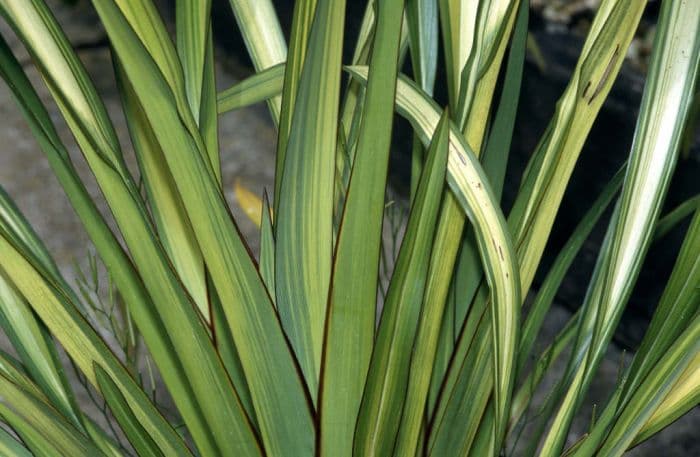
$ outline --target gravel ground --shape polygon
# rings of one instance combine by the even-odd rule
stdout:
[[[5,149],[0,156],[0,183],[12,196],[45,242],[67,278],[75,278],[74,262],[85,266],[90,243],[42,154],[17,110],[6,86],[0,84],[0,135]],[[236,202],[233,193],[233,179],[240,179],[245,186],[257,193],[272,184],[274,159],[275,133],[264,107],[256,107],[225,115],[220,122],[220,135],[223,171],[226,195],[243,232],[255,252],[258,245],[254,226],[243,214]],[[123,145],[129,143],[112,74],[109,54],[102,31],[95,28],[96,18],[83,1],[73,8],[52,0],[50,3],[72,42],[80,49],[79,54],[105,101]],[[697,434],[700,423],[700,412],[697,408],[666,431],[627,454],[638,457],[663,455],[667,457],[700,455]],[[613,347],[604,362],[591,390],[591,394],[576,422],[570,440],[571,444],[587,429],[592,412],[592,405],[604,401],[617,379],[622,353]],[[96,197],[99,193],[82,158],[56,108],[36,72],[28,65],[28,72],[43,99],[48,102],[50,112],[81,174],[90,180],[89,191]],[[547,318],[541,344],[549,340],[570,316],[569,311],[556,306]],[[0,31],[10,42],[23,62],[29,58],[3,22]],[[223,88],[235,82],[230,62],[225,70],[219,67],[218,84]],[[554,380],[549,380],[537,395],[536,402],[542,401]],[[134,164],[133,155],[128,151],[129,164]],[[8,349],[7,341],[3,341],[1,347]],[[100,207],[107,215],[107,209],[103,203]],[[88,403],[84,395],[80,402]],[[522,438],[527,439],[527,428]]]

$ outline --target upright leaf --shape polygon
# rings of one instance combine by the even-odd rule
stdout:
[[[387,295],[367,376],[367,382],[359,414],[354,447],[356,455],[391,455],[401,423],[397,420],[404,408],[405,392],[408,381],[411,353],[407,348],[413,347],[423,302],[423,297],[435,229],[444,183],[448,152],[449,116],[445,111],[436,129],[430,147],[426,164],[409,220]],[[416,419],[420,422],[423,412],[419,410]]]
[[[408,29],[409,45],[413,67],[414,76],[419,85],[426,93],[431,94],[436,78],[438,50],[438,15],[437,0],[408,0],[406,4],[406,13]]]
[[[620,49],[626,49],[633,36],[633,29],[641,16],[644,5],[640,2],[618,2],[611,0],[601,3],[572,80],[557,106],[557,112],[528,166],[518,197],[509,218],[509,226],[514,238],[520,266],[521,290],[529,289],[565,188],[584,141],[621,65]],[[472,348],[478,351],[489,349],[475,337],[476,324],[490,306],[487,296],[477,296],[477,300],[472,304],[473,324],[464,328],[457,342],[453,362],[443,385],[443,399],[462,398],[465,392],[475,383],[484,384],[483,376],[474,376],[474,371],[466,369],[465,357],[475,358]],[[480,422],[489,400],[488,396],[482,395],[479,400],[480,405],[473,404],[473,408],[457,410],[460,416],[439,420],[446,425],[467,423],[471,426]],[[583,97],[582,92],[586,84],[593,86],[598,90]],[[452,432],[463,436],[461,429],[452,427]],[[431,434],[431,440],[440,429],[433,428]],[[449,445],[452,440],[447,439],[443,442]]]
[[[603,0],[599,7],[569,84],[558,101],[555,113],[527,167],[522,179],[521,190],[516,199],[508,221],[515,240],[520,261],[523,290],[529,290],[568,182],[586,138],[621,67],[625,51],[628,47],[645,6],[643,2],[621,2],[614,0]]]
[[[445,53],[445,59],[451,62],[448,66],[448,91],[450,105],[455,108],[454,114],[459,128],[478,158],[481,154],[497,79],[500,72],[501,64],[515,19],[518,0],[499,0],[488,2],[481,2],[477,5],[450,1],[440,3]],[[434,304],[446,301],[453,275],[454,265],[461,244],[464,227],[467,219],[458,202],[450,194],[446,194],[437,232],[436,247],[433,263],[440,266],[433,267],[428,282],[426,300]],[[436,385],[440,384],[441,373],[445,367],[440,367],[436,372]],[[448,303],[448,313],[452,314],[453,307]],[[498,415],[500,425],[505,416]],[[487,36],[499,38],[486,40]],[[450,78],[456,83],[451,85]],[[494,315],[493,325],[497,321]],[[482,246],[477,240],[477,245]]]
[[[691,324],[693,318],[700,310],[700,258],[697,254],[700,250],[700,212],[696,212],[686,236],[672,273],[648,329],[631,365],[624,376],[625,382],[618,390],[618,395],[611,399],[590,433],[576,451],[577,456],[593,455],[605,440],[611,447],[616,440],[630,444],[667,395],[673,395],[677,392],[684,392],[682,387],[673,385],[681,380],[676,370],[692,370],[692,360],[678,359],[675,365],[666,365],[669,354],[677,350],[682,334]],[[643,398],[648,405],[640,409],[639,398]],[[685,349],[691,357],[694,351],[688,346]],[[628,428],[622,429],[621,424],[626,424]],[[696,351],[696,358],[700,351]]]
[[[172,444],[179,445],[179,449],[161,448],[145,428],[140,423],[126,399],[108,373],[99,366],[95,365],[95,374],[98,386],[115,418],[124,431],[129,441],[133,445],[139,456],[164,456],[171,452],[175,452],[183,456],[190,456],[189,452],[181,440],[175,440]],[[170,426],[163,417],[157,414],[152,414],[151,418],[155,423],[159,424],[161,429],[168,430]]]
[[[281,183],[284,172],[286,154],[292,123],[295,103],[299,91],[301,78],[306,56],[312,25],[315,15],[317,0],[301,0],[295,2],[290,35],[290,42],[285,67],[285,74],[280,117],[275,169],[274,208],[277,209],[280,198]]]
[[[287,452],[303,455],[313,452],[314,434],[307,394],[276,314],[252,258],[232,218],[223,194],[202,153],[204,144],[189,109],[177,101],[183,97],[172,93],[139,42],[125,22],[121,13],[111,0],[101,0],[95,5],[111,39],[114,48],[131,82],[138,81],[133,87],[162,149],[168,152],[165,157],[190,221],[197,221],[193,229],[221,303],[236,346],[257,349],[239,352],[266,451],[273,454]],[[233,404],[239,402],[229,384],[219,385],[225,392],[216,392],[211,388],[228,380],[215,377],[197,399],[216,409],[232,407],[231,412],[237,415],[241,413]],[[230,446],[238,443],[224,437],[233,430],[232,424],[245,427],[240,419],[219,420],[212,424],[212,431],[220,431],[218,443]],[[209,340],[200,347],[177,341],[189,350],[208,350]],[[204,363],[208,360],[196,357],[182,357],[190,363]],[[253,447],[257,440],[249,436],[244,442]],[[175,315],[181,318],[191,311],[183,309]],[[157,279],[152,272],[144,278]],[[173,299],[163,301],[172,306]]]
[[[325,455],[351,455],[353,437],[374,340],[379,266],[385,193],[391,138],[403,11],[403,0],[378,2],[373,50],[371,54],[368,81],[354,162],[337,240],[325,333],[320,401],[321,453]]]
[[[351,78],[348,82],[344,97],[342,101],[338,146],[336,156],[335,228],[337,230],[342,213],[348,185],[359,129],[365,90],[363,85]],[[367,3],[356,42],[352,60],[352,65],[367,65],[369,60],[373,41],[376,22],[376,10],[377,4],[376,0],[371,0]]]
[[[4,228],[0,228],[0,266],[53,334],[93,386],[98,386],[94,369],[94,365],[100,365],[112,377],[139,421],[149,432],[160,447],[177,456],[188,455],[176,449],[186,449],[177,434],[170,427],[162,427],[166,422],[152,404],[146,395],[130,376],[122,364],[70,301],[68,293],[52,281],[41,274],[37,265],[26,257],[26,247],[15,241],[12,233]],[[71,453],[58,455],[77,455]],[[5,384],[8,389],[12,386]]]
[[[238,26],[242,34],[255,69],[259,72],[287,60],[287,47],[278,18],[271,0],[228,0],[235,15]],[[279,123],[280,114],[281,98],[276,97],[267,102],[274,122]]]
[[[345,0],[326,0],[318,4],[309,39],[309,45],[299,84],[279,192],[276,196],[275,229],[276,241],[275,272],[276,302],[283,325],[298,358],[314,403],[317,397],[323,336],[330,279],[333,248],[333,199],[342,49],[345,9]]]
[[[270,294],[273,305],[275,301],[275,246],[271,210],[266,192],[263,196],[262,216],[260,227],[260,266],[259,266],[261,277],[266,287]]]
[[[647,378],[643,381],[622,410],[616,420],[608,436],[597,451],[595,455],[620,456],[625,452],[645,424],[652,416],[667,395],[671,394],[677,380],[681,379],[686,370],[700,353],[700,314],[696,314],[688,326],[669,349],[663,358],[654,367]],[[583,453],[577,452],[573,455],[593,455],[593,452]]]
[[[432,95],[436,77],[438,50],[438,0],[408,0],[406,7],[406,22],[408,30],[409,48],[413,73],[416,82],[427,94]],[[421,173],[424,151],[419,139],[414,136],[411,159],[411,202],[414,196]]]
[[[11,18],[20,35],[28,46],[95,176],[120,228],[141,277],[155,304],[165,311],[158,313],[171,337],[171,341],[186,372],[207,426],[201,428],[188,404],[185,409],[199,446],[211,447],[213,438],[217,446],[234,451],[256,452],[256,443],[249,425],[208,335],[186,291],[172,270],[166,255],[156,237],[137,188],[124,161],[117,138],[105,109],[86,73],[46,6],[39,0],[33,0],[29,6],[25,1],[3,0],[0,6]],[[160,103],[150,105],[149,109],[160,110],[173,95],[173,86],[169,84],[144,47],[133,29],[112,0],[95,2],[103,23],[112,32],[116,29],[130,38],[130,44],[138,43],[129,58],[148,60],[151,78],[162,82],[161,91],[166,90],[169,96],[161,96]],[[169,128],[168,136],[175,132],[184,133],[183,124],[179,118],[175,129]],[[144,72],[145,68],[134,69],[122,53],[117,53],[125,67]],[[154,95],[159,92],[150,86],[146,85],[138,87]],[[121,36],[113,40],[116,50],[122,46]],[[188,398],[177,399],[184,406]],[[198,149],[197,160],[204,161]],[[183,91],[178,100],[185,100]],[[158,124],[167,129],[166,122]],[[239,436],[231,438],[232,431]]]
[[[689,317],[697,313],[700,308],[700,291],[697,286],[700,285],[700,256],[696,256],[700,249],[700,213],[696,211],[677,260],[674,269],[656,309],[654,315],[630,368],[624,390],[627,394],[632,391],[650,371],[652,365],[665,355],[670,344],[687,325]],[[626,395],[623,393],[621,401],[624,403]]]
[[[499,201],[501,197],[517,109],[525,57],[529,9],[529,1],[522,1],[519,6],[505,72],[503,88],[488,137],[485,142],[484,150],[480,160]],[[454,331],[459,334],[483,277],[483,269],[480,262],[478,248],[472,228],[468,226],[464,231],[458,258],[452,280],[454,292],[446,307],[454,316]],[[439,351],[449,358],[454,348],[455,338],[450,341],[443,338],[440,342]],[[433,378],[434,389],[438,388],[444,376],[439,373]]]
[[[182,66],[186,96],[193,116],[199,125],[199,129],[205,142],[207,155],[217,180],[221,183],[221,174],[219,154],[218,133],[217,98],[213,55],[214,49],[213,44],[210,15],[211,11],[211,0],[176,0],[176,38],[177,50]]]
[[[211,322],[207,293],[203,259],[175,184],[166,164],[164,153],[153,133],[152,128],[134,91],[132,84],[126,76],[120,64],[115,60],[114,64],[128,128],[142,178],[148,197],[149,204],[160,239],[180,279],[184,284],[206,322]]]
[[[0,418],[14,429],[34,455],[45,455],[50,456],[69,455],[78,457],[103,456],[99,449],[93,445],[87,437],[74,428],[52,409],[35,398],[29,395],[0,375],[0,393],[5,397],[10,397],[12,406],[8,406],[5,402],[0,403]]]
[[[609,247],[601,251],[588,292],[580,334],[575,346],[574,357],[585,354],[583,361],[572,358],[576,373],[543,445],[544,455],[554,455],[561,451],[574,413],[582,400],[615,329],[637,276],[653,233],[654,224],[658,216],[676,161],[700,66],[700,3],[677,0],[664,3],[637,126],[628,171],[619,205],[611,222],[606,236]],[[595,97],[597,89],[583,88],[584,97]]]
[[[536,295],[523,326],[523,330],[520,341],[517,366],[519,374],[525,366],[529,358],[542,324],[561,284],[571,265],[591,232],[621,187],[626,167],[618,171],[601,193],[588,211],[584,214],[574,232],[560,251],[549,270]]]
[[[82,428],[79,414],[72,390],[64,373],[55,344],[45,327],[37,317],[6,275],[0,270],[0,324],[33,380],[40,386],[56,408],[78,428]],[[24,233],[24,239],[29,242],[36,257],[43,260],[45,267],[60,277],[45,248],[26,220],[12,202],[0,186],[0,227],[13,221],[16,229]]]
[[[207,38],[204,66],[204,78],[202,88],[202,98],[200,111],[198,122],[200,133],[204,142],[207,157],[217,182],[221,185],[222,181],[221,170],[221,161],[219,153],[218,123],[219,119],[218,113],[217,92],[215,73],[214,52],[213,32],[210,28]]]
[[[195,119],[199,119],[201,106],[203,81],[205,72],[204,68],[207,50],[207,42],[210,25],[211,0],[176,0],[176,34],[178,55],[182,66],[186,92],[189,105]]]
[[[416,421],[416,408],[426,408],[429,415],[432,408],[426,404],[432,377],[437,387],[442,376],[440,368],[434,368],[440,340],[445,347],[441,352],[447,360],[451,354],[454,343],[453,331],[449,331],[442,325],[444,321],[445,301],[431,304],[431,313],[422,313],[419,331],[411,365],[411,374],[407,393],[406,408],[402,417],[402,427],[397,449],[397,455],[411,453],[417,444],[419,425]],[[527,1],[520,5],[521,10],[516,23],[513,42],[508,60],[502,99],[495,117],[492,138],[498,136],[498,140],[489,141],[482,159],[484,170],[494,188],[495,195],[500,196],[507,157],[510,144],[506,138],[510,138],[514,123],[517,104],[512,101],[517,99],[524,60],[525,38],[527,31]],[[465,271],[460,271],[460,261],[454,278],[452,299],[455,305],[471,301],[471,295],[476,292],[476,285],[467,297],[457,292],[458,288],[467,286],[462,283]],[[473,262],[471,266],[476,270],[468,273],[477,276],[477,285],[483,274],[479,259],[473,231],[470,231],[471,235]],[[448,313],[453,313],[447,320],[456,319],[459,324],[463,319],[456,316],[456,305],[454,309],[448,308]],[[446,363],[438,362],[438,367],[446,366]],[[463,244],[461,258],[467,246]],[[445,336],[440,334],[441,329],[445,330]],[[439,265],[435,262],[434,269]],[[432,376],[434,370],[438,372]]]
[[[498,407],[504,409],[496,415],[504,422],[509,401],[517,335],[518,308],[521,300],[518,273],[515,265],[510,236],[505,228],[505,221],[478,161],[460,133],[453,130],[450,136],[450,149],[447,182],[460,208],[473,223],[486,271],[486,277],[494,298],[491,302],[494,317],[491,323],[494,331],[491,342],[494,347],[493,370],[497,380],[494,389],[499,400]],[[439,120],[439,111],[433,102],[420,92],[411,81],[401,76],[397,89],[397,110],[410,121],[416,131],[425,143]],[[352,74],[364,81],[366,77],[366,68],[352,67]]]
[[[634,446],[644,441],[675,421],[694,408],[700,403],[700,383],[697,381],[700,376],[700,352],[698,352],[671,390],[653,414],[639,431],[631,445]]]
[[[19,441],[7,431],[3,428],[0,427],[0,451],[3,455],[7,455],[9,457],[32,457],[32,453]]]
[[[130,313],[149,347],[160,372],[178,407],[194,436],[198,436],[198,430],[206,430],[201,412],[195,402],[189,379],[184,375],[183,368],[162,323],[160,316],[132,262],[95,205],[73,166],[47,112],[16,59],[5,42],[0,39],[0,72],[10,88],[51,166],[108,270],[129,309]],[[42,262],[46,270],[53,271],[46,263]],[[24,240],[31,247],[31,243]]]

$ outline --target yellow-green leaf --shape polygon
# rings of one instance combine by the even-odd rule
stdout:
[[[235,15],[238,26],[242,34],[255,69],[259,72],[287,60],[287,47],[281,27],[271,0],[228,0]],[[276,97],[269,100],[268,105],[274,122],[278,123],[280,116],[281,97]]]
[[[323,455],[351,455],[354,432],[373,345],[375,329],[377,293],[385,192],[389,159],[401,33],[404,4],[403,0],[392,0],[377,3],[374,43],[370,59],[369,78],[358,136],[358,142],[347,195],[338,232],[324,343],[320,414],[320,450]]]
[[[345,0],[330,0],[319,3],[309,38],[309,46],[300,79],[287,146],[279,194],[275,195],[275,214],[276,266],[275,271],[276,303],[283,325],[297,356],[314,404],[317,396],[323,338],[333,250],[333,199],[340,85]]]
[[[373,351],[358,420],[354,446],[356,455],[391,455],[400,425],[399,418],[404,408],[405,394],[410,373],[411,351],[406,349],[414,345],[420,314],[428,311],[423,302],[425,285],[433,243],[434,234],[445,182],[445,176],[448,154],[449,114],[445,112],[435,130],[408,224],[387,294]],[[419,409],[415,418],[420,423],[423,412]]]

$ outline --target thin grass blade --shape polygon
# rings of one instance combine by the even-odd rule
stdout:
[[[680,204],[675,208],[659,219],[656,225],[654,239],[657,240],[667,234],[672,228],[676,226],[678,222],[692,214],[700,208],[700,194],[690,198]]]

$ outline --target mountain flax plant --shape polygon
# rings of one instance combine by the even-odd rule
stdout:
[[[655,434],[699,403],[700,393],[700,214],[697,196],[668,214],[660,214],[683,140],[688,135],[700,59],[700,1],[663,0],[629,161],[595,200],[535,291],[532,284],[558,210],[584,143],[617,76],[646,4],[643,0],[601,0],[572,76],[524,173],[514,205],[506,217],[500,205],[527,47],[529,5],[527,0],[369,0],[351,60],[343,61],[346,0],[297,0],[287,44],[271,0],[229,0],[257,73],[228,89],[217,93],[210,0],[177,0],[173,37],[151,0],[92,0],[108,38],[119,92],[139,172],[130,170],[104,103],[45,0],[0,0],[0,11],[29,54],[89,166],[116,224],[109,225],[79,176],[47,110],[3,36],[0,42],[0,73],[109,274],[111,308],[121,310],[111,325],[118,346],[104,339],[92,314],[101,310],[88,284],[75,291],[6,192],[0,192],[0,321],[14,351],[0,354],[0,454],[11,456],[379,456],[618,455]],[[612,338],[650,244],[683,219],[691,223],[644,340],[586,435],[575,437],[570,429]],[[278,131],[275,181],[269,201],[246,195],[259,219],[260,252],[253,258],[224,197],[217,127],[226,112],[265,101]],[[562,280],[605,209],[614,208],[583,305],[548,346],[539,352],[534,344]],[[393,121],[396,112],[412,126],[409,211],[400,247],[388,255],[382,238]],[[568,358],[567,366],[521,437],[533,394],[557,358]],[[88,415],[63,364],[68,359],[105,414],[104,420]],[[166,409],[153,394],[160,378],[175,406]],[[445,86],[449,106],[441,106],[430,96],[438,85]]]

